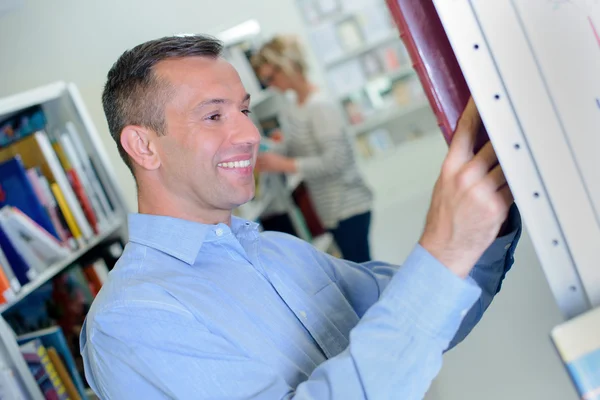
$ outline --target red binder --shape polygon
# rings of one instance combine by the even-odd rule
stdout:
[[[471,95],[459,65],[435,8],[432,0],[386,0],[387,5],[400,32],[400,36],[403,41],[432,108],[437,118],[438,123],[447,142],[450,142],[459,118]],[[488,139],[487,134],[483,125],[475,147],[476,152]]]

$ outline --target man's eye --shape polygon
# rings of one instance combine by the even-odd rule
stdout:
[[[247,116],[249,116],[252,112],[248,109],[244,109],[246,110],[242,110],[242,114],[243,113]]]
[[[219,121],[221,118],[221,114],[214,114],[210,116],[207,118],[213,121]]]

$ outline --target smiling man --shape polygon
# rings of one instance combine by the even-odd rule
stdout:
[[[402,267],[378,262],[357,264],[332,257],[289,235],[261,232],[255,223],[232,217],[232,210],[254,197],[253,173],[260,136],[248,115],[249,98],[234,68],[221,57],[221,43],[206,36],[164,38],[144,43],[124,53],[110,70],[102,101],[110,129],[122,157],[134,174],[138,187],[139,212],[129,215],[129,243],[91,308],[81,334],[81,348],[88,382],[101,399],[421,399],[441,365],[443,352],[463,339],[478,321],[498,291],[512,260],[520,232],[520,217],[490,143],[473,155],[473,143],[480,121],[473,101],[467,106],[436,185],[423,234]],[[503,236],[498,233],[507,217]]]

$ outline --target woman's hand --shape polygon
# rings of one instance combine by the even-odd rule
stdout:
[[[272,172],[289,173],[293,173],[297,172],[297,169],[295,159],[279,155],[275,153],[269,152],[263,152],[258,155],[255,168],[259,172]]]

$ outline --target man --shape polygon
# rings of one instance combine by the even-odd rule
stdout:
[[[436,185],[422,238],[401,268],[378,262],[357,265],[319,252],[306,242],[281,233],[260,233],[256,224],[232,217],[232,210],[254,197],[253,172],[260,136],[248,115],[249,98],[234,68],[220,57],[221,44],[205,36],[153,40],[124,53],[110,70],[102,98],[109,127],[125,162],[129,165],[137,181],[139,212],[129,216],[130,242],[91,308],[80,338],[87,379],[101,399],[421,399],[440,368],[443,352],[464,338],[490,303],[511,263],[520,231],[520,219],[493,150],[489,144],[473,156],[473,141],[480,122],[473,101],[466,109]],[[497,236],[507,216],[506,235]]]

